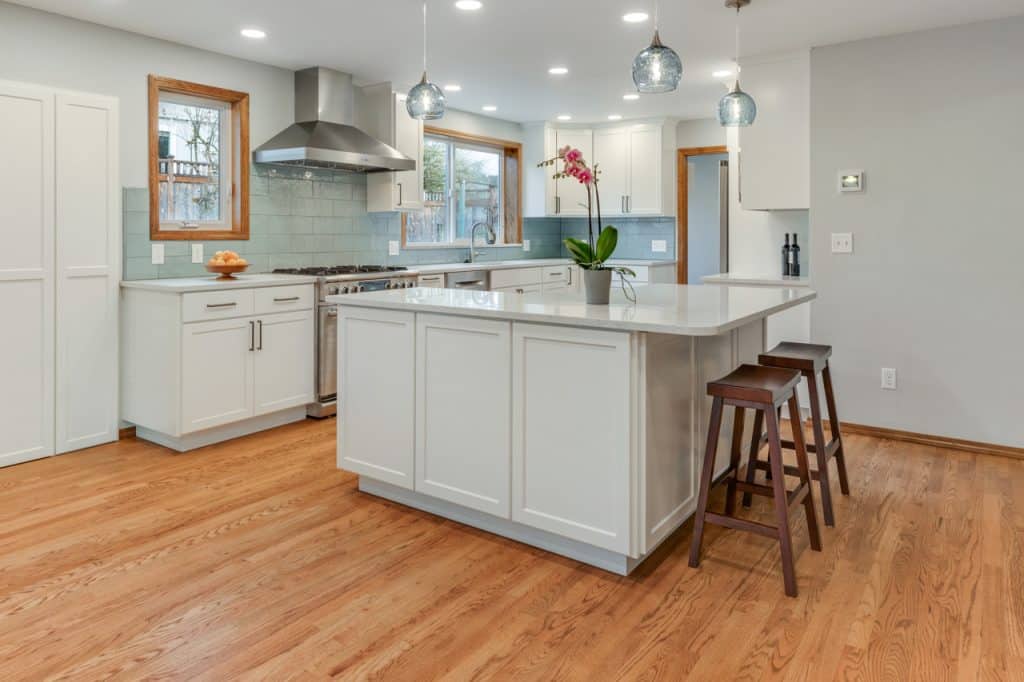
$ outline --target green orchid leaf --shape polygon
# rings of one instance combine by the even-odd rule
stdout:
[[[597,262],[603,263],[611,257],[617,245],[618,234],[617,229],[612,226],[606,226],[601,232],[597,241],[595,258]]]
[[[612,269],[620,274],[624,275],[628,275],[634,278],[637,276],[635,272],[631,268],[619,266]]]
[[[589,266],[594,260],[593,255],[588,243],[576,238],[569,237],[564,240],[565,246],[575,261],[580,265]]]

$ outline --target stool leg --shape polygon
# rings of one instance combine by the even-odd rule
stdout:
[[[759,460],[759,454],[763,432],[764,414],[762,410],[756,410],[755,413],[746,473],[746,483],[754,483],[757,467]],[[749,508],[752,502],[752,493],[745,492],[742,497],[742,503],[744,507]]]
[[[803,501],[808,527],[810,546],[814,551],[822,551],[822,546],[813,498],[813,482],[810,475],[805,444],[802,429],[795,429],[793,434],[794,445],[801,484],[807,486],[807,492]],[[796,423],[800,417],[800,410],[795,390],[789,401],[790,419]]]
[[[736,492],[736,482],[738,477],[742,451],[742,437],[745,424],[745,408],[736,406],[734,418],[730,458],[730,465],[731,473],[728,478],[726,500],[725,515],[730,516],[735,515]]]
[[[707,509],[709,492],[714,474],[714,466],[722,418],[723,404],[723,398],[715,397],[713,402],[707,438],[707,442],[703,467],[701,471],[699,493],[689,560],[689,565],[694,568],[698,567],[700,562],[701,545],[703,538],[705,514]]]
[[[797,593],[791,533],[789,524],[788,503],[783,466],[780,435],[777,416],[774,410],[767,410],[766,416],[769,450],[769,464],[773,473],[772,482],[778,537],[780,545],[785,592],[787,596],[796,597]]]
[[[821,489],[822,504],[825,524],[830,527],[835,526],[831,493],[827,449],[824,436],[816,374],[812,373],[807,377],[809,389],[813,431],[818,473]],[[802,425],[799,421],[793,424],[794,435],[797,429],[802,430]]]
[[[841,491],[845,496],[850,494],[848,479],[845,461],[845,456],[836,407],[830,370],[827,362],[822,373],[826,399],[830,422],[830,429],[833,440],[837,440],[839,444],[835,454]]]
[[[776,411],[777,415],[777,424],[781,424],[782,414],[782,408],[780,405]],[[769,467],[766,472],[766,480],[770,482],[773,477],[773,473],[771,468]]]

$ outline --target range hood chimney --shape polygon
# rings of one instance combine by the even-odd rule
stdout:
[[[328,169],[362,173],[415,170],[415,161],[353,126],[355,109],[354,92],[351,75],[320,67],[314,67],[295,72],[295,123],[256,149],[253,154],[254,163]]]

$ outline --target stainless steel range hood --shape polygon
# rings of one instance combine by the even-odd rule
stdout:
[[[330,169],[364,173],[415,170],[415,161],[389,146],[354,127],[355,101],[351,75],[319,67],[315,67],[295,72],[295,123],[256,149],[252,155],[255,163]]]

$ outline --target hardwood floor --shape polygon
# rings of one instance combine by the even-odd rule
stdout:
[[[784,597],[776,542],[744,533],[709,527],[701,569],[687,568],[688,523],[630,578],[623,578],[356,492],[355,478],[334,467],[334,420],[301,423],[181,456],[137,439],[0,470],[0,676],[4,679],[361,679],[758,680],[767,678],[932,680],[1024,679],[1024,462],[854,436],[847,437],[852,497],[835,496],[837,526],[822,529],[825,552],[809,552],[803,519],[794,521],[799,598]]]

